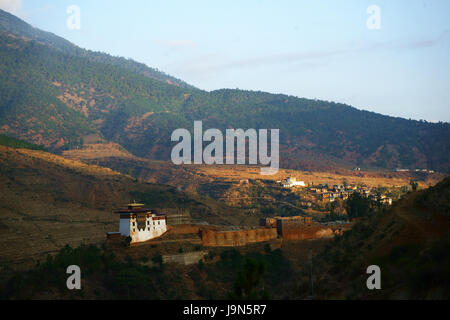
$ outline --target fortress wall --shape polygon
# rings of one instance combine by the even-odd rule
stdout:
[[[248,244],[262,242],[272,240],[277,238],[277,232],[275,228],[259,228],[257,229],[244,230],[236,231],[226,231],[204,230],[201,231],[202,243],[205,246],[243,246]]]
[[[334,234],[332,228],[325,227],[318,223],[307,224],[290,221],[283,221],[283,223],[278,223],[277,225],[278,233],[286,240],[300,240],[313,239],[330,236]]]
[[[184,224],[180,225],[171,225],[167,226],[168,232],[169,230],[168,234],[173,235],[184,235],[189,234],[196,235],[200,235],[201,231],[206,230],[211,230],[216,231],[220,230],[220,228],[215,226],[195,225],[191,224]]]

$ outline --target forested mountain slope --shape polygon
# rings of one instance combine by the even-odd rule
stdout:
[[[158,80],[181,87],[193,87],[183,81],[170,76],[154,68],[150,68],[144,64],[125,58],[112,56],[101,52],[97,52],[80,48],[66,40],[49,32],[46,32],[33,27],[16,17],[4,11],[0,10],[0,30],[8,34],[21,38],[30,39],[67,54],[79,57],[83,57],[95,62],[100,62],[122,67],[129,70],[147,77]]]
[[[278,94],[226,89],[209,92],[202,91],[147,67],[131,61],[81,49],[54,35],[36,29],[4,11],[0,11],[0,133],[43,145],[54,151],[79,147],[87,135],[94,135],[120,144],[135,155],[152,159],[169,160],[171,147],[170,135],[177,127],[192,130],[194,120],[203,120],[204,130],[211,127],[223,130],[227,128],[280,128],[280,158],[283,167],[307,168],[310,164],[328,166],[354,166],[388,168],[404,167],[411,168],[425,168],[447,172],[450,168],[449,154],[450,126],[447,122],[436,124],[391,117],[356,109],[347,105]]]

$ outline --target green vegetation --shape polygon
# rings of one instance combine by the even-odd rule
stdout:
[[[227,292],[227,297],[234,299],[254,299],[269,298],[275,296],[283,295],[283,286],[287,285],[291,276],[293,275],[291,264],[283,255],[282,251],[279,249],[263,254],[256,252],[250,252],[244,255],[235,249],[230,249],[222,252],[220,256],[220,260],[214,265],[207,264],[204,267],[208,275],[206,282],[211,283],[215,282],[234,283],[233,288]]]
[[[308,160],[321,159],[341,164],[354,164],[389,168],[418,166],[418,159],[426,159],[427,168],[449,171],[447,153],[449,147],[450,125],[446,123],[435,124],[389,117],[371,112],[358,110],[347,105],[330,102],[299,98],[280,94],[227,89],[208,92],[199,90],[150,68],[132,61],[81,49],[58,37],[35,29],[1,10],[0,15],[0,91],[1,102],[0,115],[0,126],[9,125],[7,132],[31,142],[41,137],[47,147],[57,150],[61,150],[60,139],[63,138],[64,148],[76,148],[82,144],[82,137],[90,133],[95,133],[106,139],[117,142],[136,155],[165,160],[169,159],[170,151],[174,143],[169,143],[171,133],[178,128],[192,128],[194,120],[203,120],[204,129],[217,128],[223,131],[228,128],[279,128],[282,133],[280,137],[281,151],[289,149],[289,163],[291,167],[303,167]],[[349,152],[357,156],[354,161],[344,160]]]
[[[0,283],[0,299],[30,299],[54,293],[58,298],[74,299],[90,297],[100,299],[178,299],[182,297],[184,285],[173,272],[160,267],[150,268],[132,260],[120,261],[111,253],[94,246],[81,246],[74,249],[66,245],[54,258],[49,256],[44,263],[38,263],[33,269],[23,272],[8,272],[9,276]],[[66,286],[66,268],[70,265],[79,265],[82,273],[82,290],[69,291]]]
[[[234,292],[231,296],[231,298],[236,299],[248,299],[252,300],[263,299],[268,299],[268,294],[263,289],[259,288],[262,281],[262,278],[265,272],[265,267],[264,263],[255,260],[250,258],[246,258],[243,268],[243,270],[239,272],[234,286]]]
[[[7,268],[3,270],[0,279],[0,299],[35,299],[44,297],[66,299],[188,299],[194,296],[219,299],[234,298],[242,299],[269,298],[268,292],[283,293],[283,283],[287,283],[292,273],[289,263],[279,250],[264,254],[253,252],[243,255],[234,249],[223,251],[216,263],[203,262],[188,269],[189,280],[181,276],[177,265],[163,265],[161,254],[156,254],[151,259],[155,267],[145,266],[149,258],[145,256],[135,260],[128,256],[120,260],[113,252],[93,246],[83,245],[77,248],[65,247],[53,257],[48,256],[45,262],[37,263],[35,267],[27,271],[14,271]],[[69,291],[66,286],[67,275],[66,270],[69,265],[79,265],[82,273],[82,290]]]
[[[42,31],[32,27],[18,18],[0,9],[0,30],[18,37],[23,36],[34,41],[44,43],[53,49],[65,54],[69,54],[78,57],[88,59],[93,62],[99,62],[112,65],[123,68],[146,77],[164,82],[170,82],[180,87],[195,88],[183,81],[170,76],[158,70],[132,60],[120,57],[116,57],[100,52],[96,52],[89,50],[85,50],[77,47],[68,41],[51,33]]]
[[[412,191],[416,191],[418,187],[418,183],[416,181],[412,180],[411,179],[410,183],[412,190]]]
[[[18,149],[23,148],[23,149],[38,150],[45,151],[45,147],[44,146],[40,146],[33,144],[17,139],[12,138],[4,135],[0,135],[0,145],[14,148]]]
[[[363,196],[356,192],[353,192],[346,201],[345,204],[348,216],[351,218],[358,218],[367,216],[373,207],[373,202],[369,199]]]

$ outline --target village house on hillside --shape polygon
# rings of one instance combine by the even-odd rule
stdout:
[[[316,185],[312,184],[308,186],[306,190],[310,193],[314,195],[314,197],[320,201],[333,202],[339,199],[346,200],[349,198],[352,193],[356,192],[360,194],[364,197],[376,201],[380,202],[387,205],[391,205],[393,200],[392,197],[387,194],[379,194],[375,188],[371,188],[365,185],[358,186],[353,184],[338,184],[331,186],[327,184],[320,184]]]
[[[289,177],[286,179],[281,181],[282,186],[286,188],[290,188],[298,186],[304,187],[306,186],[304,181],[297,181],[296,177]]]
[[[157,213],[148,208],[143,208],[143,204],[132,203],[128,205],[128,209],[121,210],[116,212],[120,214],[119,232],[112,232],[108,233],[108,238],[121,237],[131,237],[131,244],[150,240],[161,236],[167,231],[166,214],[161,213]]]

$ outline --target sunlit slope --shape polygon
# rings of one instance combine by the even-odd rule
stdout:
[[[133,200],[141,201],[152,208],[170,213],[188,213],[195,221],[204,221],[214,224],[238,224],[253,223],[237,211],[218,203],[211,199],[206,200],[196,199],[168,186],[139,182],[133,178],[108,169],[71,160],[42,151],[12,148],[0,146],[0,230],[2,234],[0,241],[0,261],[7,262],[42,258],[45,254],[59,249],[66,244],[76,246],[82,243],[101,243],[105,240],[107,231],[117,231],[119,217],[113,212]]]

